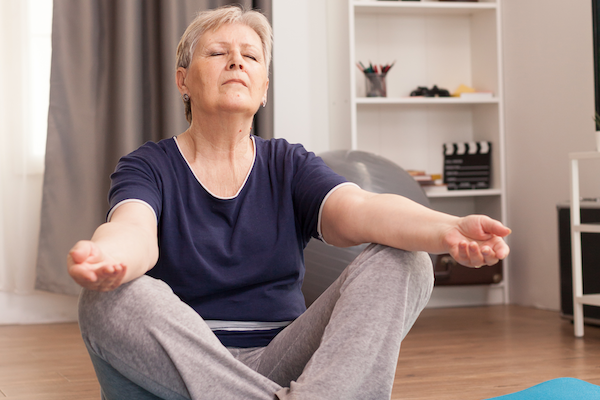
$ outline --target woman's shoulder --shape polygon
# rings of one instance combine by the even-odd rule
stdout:
[[[174,138],[167,138],[169,139],[164,139],[158,142],[148,141],[121,159],[124,160],[130,159],[143,161],[151,163],[158,163],[166,161],[173,157],[176,153],[177,146]]]
[[[302,144],[294,143],[289,143],[286,139],[280,138],[268,140],[257,138],[257,157],[259,165],[277,171],[278,175],[296,177],[298,172],[309,174],[315,171],[315,169],[322,169],[325,165],[321,158],[317,156],[314,152],[307,150]]]
[[[258,137],[255,137],[256,144],[258,152],[266,153],[271,156],[286,156],[304,154],[308,152],[301,143],[289,143],[286,139],[282,138],[278,138],[266,139]]]
[[[173,137],[156,142],[148,141],[130,153],[120,158],[116,168],[117,171],[140,171],[145,174],[154,175],[161,175],[168,174],[172,171],[177,168],[177,146]]]

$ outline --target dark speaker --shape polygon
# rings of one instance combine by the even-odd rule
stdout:
[[[559,244],[561,299],[561,311],[563,316],[572,319],[573,315],[572,263],[570,220],[570,204],[558,204]],[[582,260],[583,294],[600,293],[600,233],[582,233]],[[582,201],[581,206],[581,223],[600,223],[600,202]],[[585,322],[600,325],[600,307],[584,305],[584,316]]]

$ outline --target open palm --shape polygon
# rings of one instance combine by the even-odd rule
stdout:
[[[119,286],[125,275],[126,271],[126,267],[105,254],[98,245],[91,241],[80,241],[70,251],[68,257],[68,265],[69,273],[76,282],[85,288],[98,291],[109,291]]]
[[[458,226],[451,229],[446,233],[444,239],[445,245],[449,252],[460,264],[471,267],[479,267],[483,265],[492,265],[505,258],[509,252],[509,248],[503,238],[510,234],[510,229],[505,227],[501,223],[483,215],[473,215],[462,218]]]

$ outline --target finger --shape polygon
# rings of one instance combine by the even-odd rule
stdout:
[[[509,255],[510,251],[509,247],[508,246],[504,241],[505,240],[499,240],[494,246],[494,251],[498,259],[504,259]]]
[[[484,264],[487,265],[494,265],[499,261],[493,249],[488,246],[483,246],[481,249],[481,253],[484,259]]]
[[[94,242],[90,241],[80,241],[70,250],[69,255],[70,259],[76,264],[87,263],[99,263],[104,261],[105,257],[101,250]]]
[[[496,235],[497,236],[504,237],[508,236],[511,232],[511,230],[503,225],[502,223],[496,220],[489,218],[483,218],[481,221],[482,227],[485,232]]]
[[[126,267],[120,263],[115,265],[111,265],[104,267],[100,273],[99,282],[98,287],[94,290],[103,291],[108,291],[113,290],[120,285],[125,275],[126,271]]]
[[[468,260],[469,256],[468,251],[468,243],[465,241],[461,241],[458,246],[458,257],[457,261],[462,260]]]
[[[97,280],[97,276],[94,270],[89,268],[87,265],[75,264],[69,268],[68,273],[77,281],[83,281],[94,282]]]
[[[485,260],[483,255],[479,246],[476,242],[471,242],[468,249],[469,255],[469,262],[470,266],[477,267],[479,267],[485,264]]]
[[[81,286],[85,288],[94,290],[94,289],[98,284],[98,277],[93,272],[87,271],[87,273],[75,274],[71,274],[72,278]]]
[[[75,264],[79,264],[85,262],[92,252],[91,247],[89,241],[78,241],[75,245],[69,252],[68,256],[71,261]]]
[[[105,282],[110,280],[114,276],[118,274],[119,272],[118,267],[114,265],[107,265],[103,266],[97,270],[97,274],[100,281]]]
[[[78,284],[87,289],[94,290],[99,290],[102,286],[111,285],[110,281],[114,279],[113,276],[117,275],[119,271],[114,265],[102,265],[98,267],[94,267],[87,263],[75,265],[69,269],[69,273]]]
[[[118,269],[114,279],[113,286],[111,289],[112,290],[119,286],[123,280],[126,274],[127,270],[126,266],[122,264],[119,264],[119,269]]]

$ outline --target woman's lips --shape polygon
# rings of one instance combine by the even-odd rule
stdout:
[[[240,84],[246,87],[247,86],[245,82],[243,80],[239,79],[230,79],[226,81],[225,80],[224,84]]]

